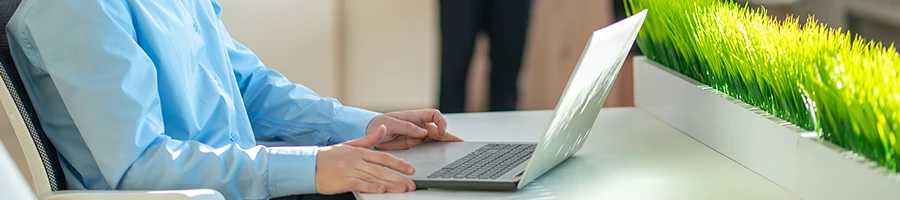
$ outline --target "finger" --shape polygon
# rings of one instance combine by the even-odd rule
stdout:
[[[406,149],[408,149],[416,146],[421,144],[425,142],[425,140],[416,138],[408,138],[403,142]]]
[[[441,112],[437,110],[433,110],[432,114],[431,112],[432,118],[431,122],[437,125],[438,131],[440,133],[443,135],[447,134],[446,133],[447,126],[447,122]]]
[[[427,123],[426,127],[428,131],[428,136],[424,138],[403,137],[403,136],[396,138],[390,140],[383,143],[378,144],[377,147],[378,149],[387,150],[393,150],[408,149],[414,147],[423,143],[435,141],[448,142],[460,142],[464,140],[448,132],[442,135],[436,130],[438,129],[436,125],[432,123]]]
[[[377,184],[382,186],[386,189],[382,192],[397,193],[405,191],[406,187],[405,183],[394,183],[378,178],[373,175],[366,172],[361,171],[357,169],[357,170],[353,171],[351,176],[356,177],[366,182]],[[363,162],[365,161],[360,161]]]
[[[352,178],[354,179],[350,179],[350,183],[347,184],[351,186],[352,190],[355,190],[364,193],[385,193],[387,189],[386,186],[379,184],[368,182],[358,178]]]
[[[348,141],[343,143],[344,144],[357,147],[369,149],[373,147],[379,143],[384,139],[387,129],[385,125],[380,125],[378,129],[374,132],[363,137],[355,140]]]
[[[363,158],[365,161],[392,169],[405,174],[410,175],[414,174],[415,170],[413,166],[406,162],[392,155],[383,152],[373,151],[365,151]]]
[[[429,141],[435,141],[454,142],[459,142],[463,141],[462,139],[448,132],[442,132],[438,131],[439,129],[435,124],[431,123],[427,124],[426,125],[426,129],[427,129],[429,133],[428,137]]]
[[[425,142],[426,140],[420,138],[402,137],[377,145],[377,148],[383,150],[397,150],[408,149],[412,147],[416,146]]]
[[[462,142],[465,141],[461,138],[451,133],[447,132],[443,135],[443,136],[441,141],[450,142]]]
[[[428,123],[433,123],[437,125],[438,129],[442,134],[446,131],[447,125],[446,120],[440,111],[435,109],[424,109],[418,110],[399,112],[391,113],[388,114],[396,118],[414,123],[420,126],[423,126]]]
[[[361,171],[361,173],[365,173],[365,177],[371,182],[376,182],[381,184],[387,186],[387,191],[394,193],[400,192],[404,192],[410,187],[409,184],[410,180],[395,173],[391,171],[384,167],[379,166],[374,164],[363,162],[363,163],[355,166],[357,170]]]
[[[438,127],[433,123],[429,123],[425,124],[426,130],[428,130],[428,137],[429,139],[438,141],[442,141],[443,134],[438,131]]]
[[[391,118],[388,123],[392,130],[392,134],[397,134],[420,138],[426,137],[429,131],[411,122],[402,120],[395,118]]]
[[[403,177],[396,173],[392,172],[386,168],[372,163],[365,162],[361,162],[360,164],[353,166],[357,169],[363,172],[367,173],[375,178],[377,178],[388,182],[389,183],[397,183],[404,184],[407,179]]]

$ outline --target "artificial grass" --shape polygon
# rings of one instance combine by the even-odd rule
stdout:
[[[900,57],[893,45],[887,46],[863,38],[851,33],[829,28],[819,23],[811,15],[803,24],[794,16],[787,16],[784,22],[769,18],[764,8],[753,9],[745,5],[717,0],[674,1],[670,0],[624,0],[628,15],[644,9],[650,10],[636,43],[647,57],[674,70],[805,129],[818,132],[820,138],[857,153],[893,171],[898,171],[898,145],[896,141],[900,127],[897,111],[900,107],[900,80],[897,72],[900,67]]]

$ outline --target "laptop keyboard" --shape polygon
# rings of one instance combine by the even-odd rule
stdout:
[[[434,173],[428,176],[428,178],[476,179],[496,179],[522,163],[530,159],[536,145],[534,144],[487,144],[446,166]]]

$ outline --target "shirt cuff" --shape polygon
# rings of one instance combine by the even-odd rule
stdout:
[[[360,138],[366,135],[366,129],[369,123],[377,116],[382,114],[364,109],[346,106],[342,106],[335,111],[330,127],[332,135],[330,143],[333,144],[339,143],[355,139]]]
[[[303,147],[273,147],[267,148],[268,160],[268,171],[267,175],[268,183],[268,190],[272,197],[278,197],[303,194],[312,194],[317,193],[315,182],[317,147],[313,146]]]

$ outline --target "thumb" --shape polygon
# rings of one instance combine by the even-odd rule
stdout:
[[[386,126],[380,125],[377,130],[361,138],[349,141],[342,143],[344,144],[356,147],[365,148],[372,148],[383,140],[386,132]]]

